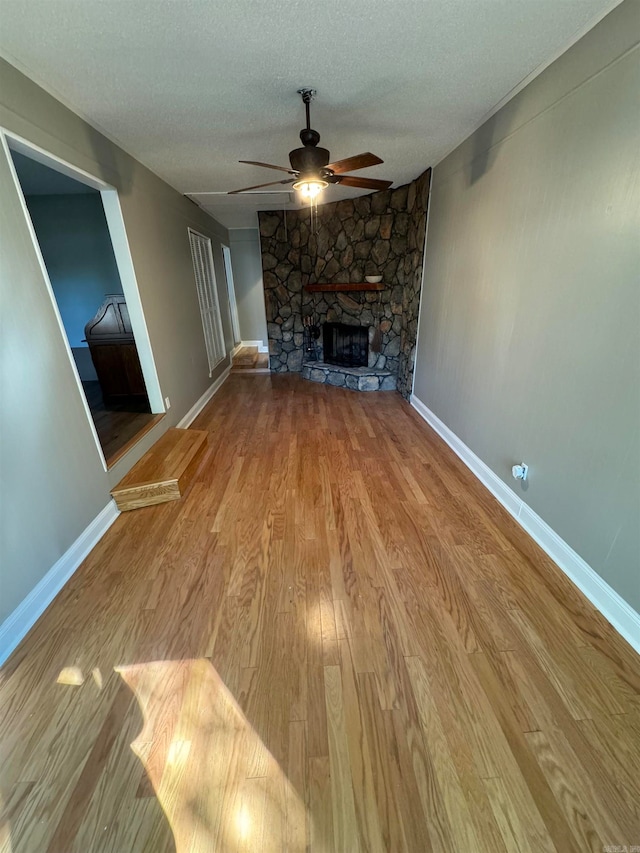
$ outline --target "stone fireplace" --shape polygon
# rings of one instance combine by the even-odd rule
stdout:
[[[360,390],[397,389],[407,398],[411,391],[420,294],[430,169],[408,186],[318,206],[317,227],[311,232],[309,210],[261,212],[259,218],[271,370],[277,372],[297,371],[307,378]],[[336,328],[361,329],[347,333],[353,337],[346,348],[359,350],[360,365],[332,364],[327,358],[327,334],[335,342]],[[307,345],[309,325],[320,331],[311,353]],[[365,276],[382,275],[382,282],[374,288],[365,283]],[[362,361],[363,336],[368,342],[366,360]]]

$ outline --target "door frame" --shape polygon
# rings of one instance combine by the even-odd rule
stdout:
[[[103,180],[68,162],[0,125],[0,144],[7,159],[45,284],[62,337],[69,361],[103,468],[108,472],[108,466],[90,410],[48,273],[11,153],[15,151],[100,192],[117,267],[129,313],[130,320],[152,413],[160,414],[166,412],[147,326],[143,310],[117,189]]]

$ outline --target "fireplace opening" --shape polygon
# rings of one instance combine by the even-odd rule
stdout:
[[[323,328],[323,339],[324,361],[331,364],[348,367],[368,366],[368,328],[340,323],[324,323]]]

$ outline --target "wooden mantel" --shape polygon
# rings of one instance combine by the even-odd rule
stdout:
[[[310,292],[335,292],[358,291],[382,291],[386,285],[382,282],[375,283],[363,282],[361,283],[318,283],[305,285],[305,289]]]

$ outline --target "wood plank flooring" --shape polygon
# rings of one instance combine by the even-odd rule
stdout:
[[[640,667],[638,658],[396,392],[362,394],[302,381],[298,376],[232,376],[192,426],[209,432],[210,455],[183,500],[121,515],[0,673],[0,849],[5,853],[141,853],[235,851],[339,853],[490,851],[599,851],[640,845]]]

